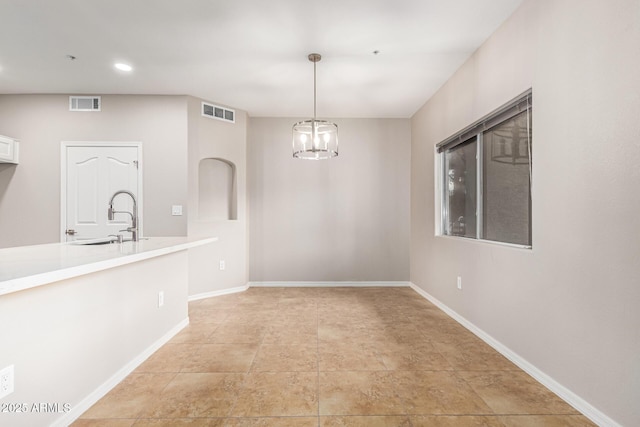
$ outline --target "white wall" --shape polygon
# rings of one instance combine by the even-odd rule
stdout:
[[[246,286],[248,279],[248,224],[247,201],[247,113],[236,109],[235,124],[201,116],[201,99],[188,97],[188,188],[189,198],[188,221],[188,236],[216,236],[220,239],[214,244],[196,248],[189,251],[190,263],[190,296],[202,296],[225,289]],[[199,167],[201,159],[224,159],[234,165],[236,180],[235,184],[236,220],[208,219],[199,212],[199,206],[201,195]],[[223,272],[219,268],[219,260],[225,260],[226,268]],[[213,193],[211,197],[219,197]]]
[[[250,281],[407,281],[409,276],[408,254],[409,242],[409,203],[410,121],[405,119],[338,119],[340,148],[338,157],[323,161],[292,159],[291,128],[298,118],[251,118],[248,137],[249,191],[251,211],[250,238]]]
[[[139,141],[143,142],[144,202],[144,234],[148,236],[164,236],[187,235],[187,216],[171,216],[171,205],[187,205],[187,98],[179,96],[102,96],[102,112],[69,112],[68,95],[0,95],[0,133],[20,140],[20,165],[0,165],[0,248],[60,241],[60,163],[61,141]]]
[[[527,0],[515,13],[412,118],[411,205],[411,281],[457,312],[610,418],[625,426],[640,425],[640,340],[638,335],[640,292],[640,191],[640,75],[640,2],[632,0],[601,1],[597,0]],[[533,250],[522,250],[482,243],[434,236],[434,145],[529,88],[533,87]],[[457,275],[463,277],[464,291],[456,290]]]
[[[0,296],[0,367],[14,365],[15,392],[4,398],[2,403],[28,403],[28,413],[0,413],[0,425],[18,427],[49,426],[58,418],[81,415],[92,402],[87,400],[93,393],[106,393],[109,389],[100,387],[118,374],[123,375],[123,371],[135,368],[135,362],[141,363],[140,356],[170,337],[188,317],[187,301],[188,259],[186,250],[175,253],[41,286],[27,290]],[[31,404],[40,403],[69,404],[70,413],[31,412]],[[164,291],[164,306],[158,309],[158,291]]]

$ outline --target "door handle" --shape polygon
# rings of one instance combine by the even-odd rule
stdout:
[[[68,229],[64,232],[68,235],[75,235],[77,232],[75,230],[71,229]]]

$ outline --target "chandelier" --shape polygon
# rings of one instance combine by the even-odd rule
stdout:
[[[338,155],[338,128],[336,124],[323,120],[316,120],[316,63],[321,60],[321,55],[316,53],[308,54],[308,58],[314,65],[314,110],[313,119],[302,121],[294,124],[292,129],[293,137],[293,157],[295,158],[316,160],[327,159]]]

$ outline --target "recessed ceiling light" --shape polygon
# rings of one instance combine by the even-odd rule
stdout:
[[[132,71],[132,66],[122,63],[117,63],[113,65],[119,70],[128,72],[131,71]]]

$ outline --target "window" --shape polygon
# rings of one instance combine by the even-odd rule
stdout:
[[[453,136],[437,145],[443,173],[441,184],[441,230],[443,235],[455,236],[513,244],[528,247],[532,245],[531,220],[531,175],[532,113],[531,90]]]
[[[475,238],[477,233],[477,220],[476,216],[477,206],[477,140],[476,137],[445,151],[444,156],[446,175],[445,203],[447,208],[446,234],[451,235]]]

